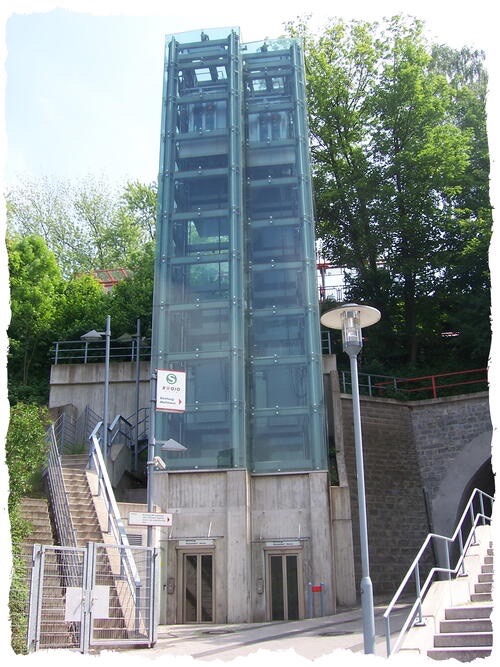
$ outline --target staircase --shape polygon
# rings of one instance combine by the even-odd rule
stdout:
[[[26,565],[27,570],[31,570],[32,549],[34,544],[54,544],[52,528],[48,507],[48,501],[44,498],[28,498],[26,497],[21,499],[20,511],[21,517],[31,523],[32,529],[29,535],[23,540],[22,547],[22,555]]]
[[[64,481],[72,522],[76,533],[77,545],[84,547],[89,541],[102,544],[105,540],[98,517],[86,469],[89,458],[85,455],[63,455],[61,459]],[[109,587],[109,619],[95,619],[93,627],[93,640],[104,639],[116,639],[127,638],[128,634],[125,624],[120,601],[115,584],[115,580],[106,551],[99,550],[97,558],[96,584]]]
[[[485,556],[472,593],[470,597],[470,604],[450,607],[445,610],[444,619],[439,624],[439,633],[434,636],[434,648],[427,650],[427,656],[436,660],[442,660],[452,658],[462,662],[467,662],[480,657],[487,657],[491,655],[493,639],[492,624],[490,617],[492,610],[493,560],[493,548],[491,542]]]
[[[87,477],[86,466],[89,458],[85,455],[64,455],[61,459],[64,483],[72,521],[76,534],[77,546],[84,546],[89,542],[102,542],[103,538]]]

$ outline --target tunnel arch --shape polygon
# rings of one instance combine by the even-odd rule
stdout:
[[[447,471],[440,484],[437,492],[432,501],[432,529],[434,533],[450,536],[454,530],[473,489],[477,486],[492,496],[494,492],[494,476],[491,463],[491,452],[492,430],[487,430],[475,437],[465,445],[450,464]]]

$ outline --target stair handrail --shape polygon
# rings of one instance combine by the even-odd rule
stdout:
[[[48,443],[47,466],[46,470],[48,483],[48,487],[57,535],[62,546],[66,546],[77,547],[76,531],[73,525],[63,477],[59,445],[53,423],[46,430],[46,439]]]
[[[99,422],[95,427],[89,438],[92,444],[91,450],[89,454],[90,464],[95,468],[98,479],[98,494],[102,493],[108,515],[108,525],[109,529],[113,534],[117,544],[124,547],[126,577],[132,592],[135,598],[137,589],[141,586],[141,582],[140,578],[123,522],[121,518],[107,470],[97,434],[101,427],[103,422]]]
[[[133,431],[134,427],[130,420],[118,413],[108,427],[109,434],[108,438],[108,442],[110,445],[114,443],[119,434],[124,436],[127,445],[130,450],[132,447],[132,439],[131,432]],[[127,427],[124,430],[123,426]]]
[[[491,521],[494,498],[480,489],[475,488],[471,495],[453,535],[449,537],[433,533],[429,533],[425,539],[417,555],[412,563],[383,615],[385,626],[387,657],[396,652],[400,647],[407,631],[418,616],[418,622],[422,624],[422,604],[426,593],[436,573],[443,573],[448,575],[448,579],[457,574],[461,568],[464,574],[463,565],[470,544],[476,544],[475,535],[476,528],[480,521],[485,525],[486,521]],[[391,648],[390,615],[413,573],[415,572],[416,598],[396,639],[395,644]],[[445,554],[447,567],[432,567],[423,585],[420,584],[420,578],[419,563],[428,545],[434,539],[441,540],[446,546]],[[449,557],[450,546],[459,537],[460,555],[454,568],[450,568]],[[463,542],[462,527],[468,515],[472,524],[467,539]],[[474,514],[474,500],[479,495],[480,510]],[[488,515],[485,511],[485,499],[489,500],[491,509]]]

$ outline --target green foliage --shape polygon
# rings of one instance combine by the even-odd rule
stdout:
[[[127,185],[121,193],[116,192],[102,180],[89,179],[75,184],[68,181],[49,182],[46,178],[39,181],[26,181],[12,188],[7,194],[7,229],[10,238],[18,238],[28,235],[37,235],[42,237],[54,255],[64,277],[68,278],[77,273],[88,273],[94,270],[136,266],[141,246],[154,235],[155,203],[156,192],[153,184],[148,186],[135,182]]]
[[[112,320],[113,338],[116,332],[120,335],[126,332],[130,334],[136,332],[136,321],[140,317],[142,335],[151,336],[152,303],[154,266],[154,242],[149,242],[142,249],[142,254],[133,275],[115,285],[108,296],[107,305]]]
[[[19,240],[7,240],[11,297],[11,322],[8,330],[9,342],[9,389],[14,389],[10,399],[18,400],[25,398],[44,401],[46,391],[41,395],[37,393],[40,378],[48,378],[48,358],[47,351],[53,334],[57,311],[57,306],[63,283],[58,266],[53,255],[48,249],[43,239],[37,236],[29,236]]]
[[[349,269],[348,300],[370,303],[382,311],[382,320],[371,332],[367,359],[383,359],[386,369],[408,364],[416,366],[444,359],[460,366],[470,363],[473,345],[477,363],[486,364],[489,339],[487,250],[491,231],[491,209],[488,196],[488,157],[485,124],[485,77],[482,54],[464,49],[457,51],[427,43],[422,22],[409,18],[394,17],[382,23],[331,21],[318,36],[311,34],[305,21],[289,25],[290,33],[303,36],[306,47],[307,90],[310,116],[311,147],[317,216],[317,234],[322,240],[323,254],[335,265]],[[460,359],[452,356],[458,350],[440,335],[452,325],[458,304],[467,311],[460,327]],[[467,333],[468,322],[476,322],[476,345]],[[475,300],[474,308],[467,308],[471,297]]]
[[[11,407],[5,448],[9,479],[9,491],[8,504],[11,533],[13,565],[9,598],[9,606],[13,649],[18,653],[26,652],[26,608],[28,592],[25,567],[21,554],[21,544],[30,531],[30,524],[20,516],[19,509],[21,497],[39,493],[41,471],[46,461],[46,451],[45,430],[48,422],[46,412],[36,406],[19,403]]]
[[[95,328],[97,322],[104,321],[107,314],[107,297],[100,283],[90,275],[80,275],[64,282],[59,296],[52,336],[52,340],[78,340],[83,333]]]
[[[11,407],[9,425],[6,440],[6,458],[9,474],[9,508],[17,506],[21,498],[36,489],[40,471],[46,460],[46,450],[45,431],[48,424],[48,419],[44,410],[35,405],[18,403]]]

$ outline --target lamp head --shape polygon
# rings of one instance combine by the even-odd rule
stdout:
[[[369,306],[354,304],[347,304],[338,308],[328,311],[322,315],[320,320],[323,325],[332,328],[342,330],[343,351],[349,354],[358,354],[362,348],[362,328],[372,325],[379,321],[381,314],[377,309]]]
[[[102,337],[101,333],[96,331],[97,330],[92,330],[80,336],[80,339],[87,342],[91,342],[98,341],[102,339]]]

